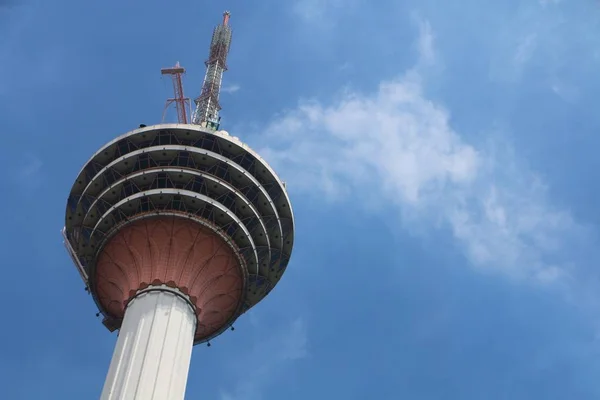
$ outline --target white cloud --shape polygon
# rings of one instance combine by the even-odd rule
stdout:
[[[352,200],[354,204],[377,205],[388,213],[397,212],[404,227],[414,232],[423,231],[426,226],[448,228],[474,266],[485,269],[499,271],[516,278],[529,278],[539,282],[548,282],[569,274],[569,261],[561,258],[568,249],[565,239],[583,232],[567,212],[555,209],[548,201],[543,181],[520,163],[507,145],[500,143],[492,134],[488,145],[477,147],[466,142],[451,126],[449,111],[424,96],[420,71],[416,68],[395,79],[382,82],[375,94],[345,93],[328,106],[314,100],[301,102],[297,108],[279,115],[267,128],[263,139],[268,140],[260,152],[284,177],[290,189],[320,196],[325,194],[330,201]],[[428,23],[423,22],[418,42],[422,58],[432,57],[434,52],[431,39],[433,33]]]
[[[222,92],[231,94],[236,92],[240,90],[241,88],[242,87],[236,84],[232,84],[222,87],[221,90]]]
[[[43,162],[38,156],[34,154],[26,153],[21,156],[20,163],[14,165],[14,169],[12,169],[12,179],[14,184],[19,187],[24,194],[29,194],[37,188],[41,183],[42,179],[41,177]]]
[[[343,0],[296,0],[293,4],[292,12],[306,21],[311,21],[320,20],[326,16],[328,12],[343,5]]]
[[[495,20],[493,24],[501,24],[499,29],[490,29],[486,50],[490,52],[490,77],[494,80],[514,83],[522,79],[534,76],[538,79],[572,79],[573,69],[564,67],[574,64],[569,60],[578,59],[577,66],[584,70],[591,66],[587,63],[593,63],[598,45],[595,12],[588,12],[596,8],[593,2],[586,2],[580,6],[566,8],[560,6],[564,3],[556,0],[542,0],[538,2],[526,2]]]
[[[310,25],[311,29],[317,27],[323,29],[330,29],[335,26],[341,14],[355,11],[362,0],[293,0],[291,10],[292,14],[296,17],[298,21],[304,24]]]
[[[435,61],[435,56],[434,41],[435,37],[429,21],[420,19],[417,20],[419,27],[419,34],[417,43],[419,55],[422,62],[431,63]]]
[[[539,4],[543,7],[545,7],[549,5],[556,5],[560,3],[562,1],[560,0],[538,0]]]
[[[303,318],[297,318],[289,323],[285,328],[268,335],[262,336],[251,351],[242,357],[248,358],[249,362],[245,362],[237,357],[235,361],[236,366],[244,365],[243,369],[235,372],[238,376],[235,388],[231,391],[221,391],[220,400],[261,400],[263,388],[273,382],[289,363],[304,358],[308,356],[308,340],[307,327]],[[251,369],[246,368],[247,365],[252,365]]]
[[[349,62],[345,62],[341,64],[337,67],[338,69],[338,71],[343,72],[348,71],[353,69],[353,65]]]
[[[557,80],[551,85],[551,90],[558,96],[566,102],[573,103],[577,101],[579,97],[580,93],[579,89],[573,85]]]
[[[519,70],[530,60],[537,45],[537,35],[534,33],[530,33],[520,38],[518,42],[513,61],[516,69]]]
[[[24,162],[21,166],[17,171],[17,177],[20,179],[29,179],[33,177],[38,174],[41,169],[43,164],[40,158],[35,155],[31,154],[26,154],[24,157]]]

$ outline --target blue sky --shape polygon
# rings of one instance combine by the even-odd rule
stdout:
[[[290,190],[297,223],[296,242],[291,264],[276,291],[209,347],[195,347],[186,397],[232,400],[325,398],[439,400],[600,399],[600,304],[598,179],[600,132],[600,3],[590,0],[467,0],[445,4],[432,0],[377,1],[353,0],[228,1],[212,2],[112,1],[96,2],[17,0],[0,7],[0,114],[5,172],[0,251],[4,273],[0,373],[4,399],[96,398],[101,390],[115,341],[94,316],[96,311],[62,245],[60,236],[67,194],[80,167],[100,145],[142,123],[159,123],[165,98],[171,95],[170,81],[160,77],[160,68],[179,62],[186,67],[185,90],[192,97],[200,91],[211,31],[225,9],[231,10],[234,34],[222,103],[223,128],[250,144],[271,162]]]

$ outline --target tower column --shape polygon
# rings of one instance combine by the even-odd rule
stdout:
[[[175,289],[163,285],[161,286],[151,286],[139,292],[127,307],[100,400],[120,400],[124,399],[139,400],[183,400],[185,393],[197,319],[193,308],[186,295]]]

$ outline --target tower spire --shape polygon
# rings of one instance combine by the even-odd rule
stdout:
[[[227,70],[226,62],[232,38],[232,32],[229,24],[230,12],[226,10],[223,14],[223,19],[222,23],[214,28],[209,51],[209,59],[205,62],[206,68],[206,72],[200,96],[195,99],[196,108],[191,123],[215,130],[219,129],[220,121],[219,112],[221,108],[219,101],[223,72]]]

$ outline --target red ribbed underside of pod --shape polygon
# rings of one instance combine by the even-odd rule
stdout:
[[[206,338],[217,332],[232,318],[237,310],[243,294],[243,273],[233,249],[223,238],[206,227],[190,219],[170,216],[159,216],[135,221],[125,226],[105,244],[97,260],[95,278],[96,293],[102,306],[115,318],[123,318],[127,303],[137,291],[152,285],[164,284],[178,289],[189,296],[191,302],[195,305],[198,322],[195,341]]]

